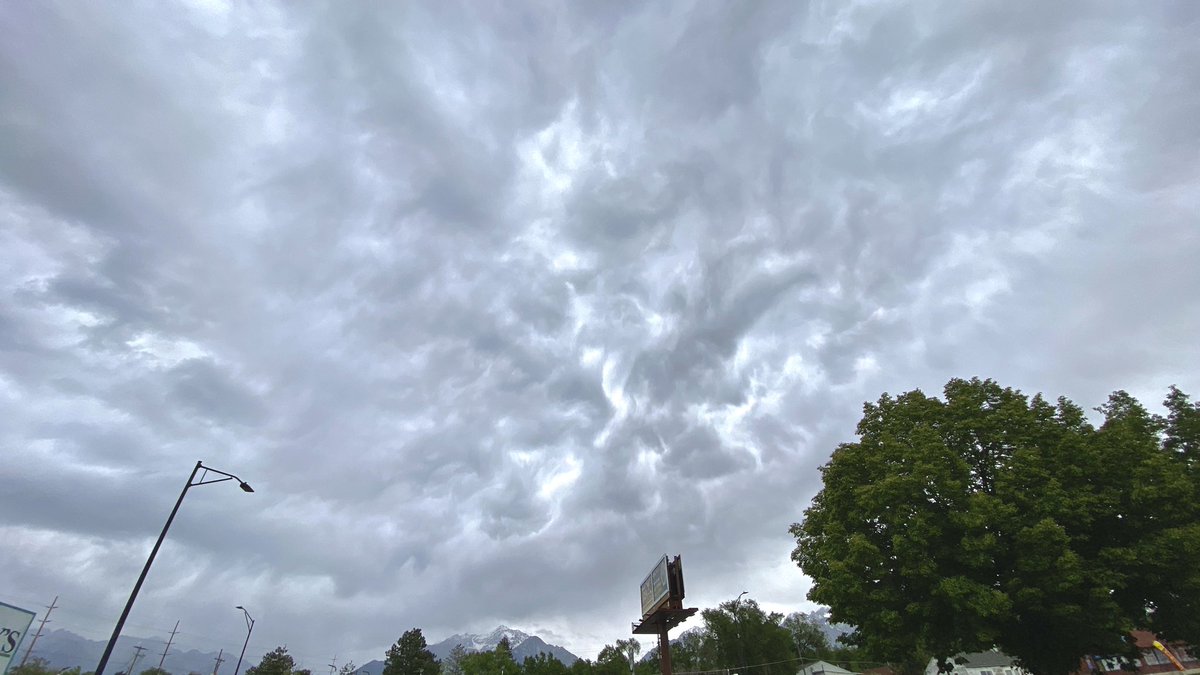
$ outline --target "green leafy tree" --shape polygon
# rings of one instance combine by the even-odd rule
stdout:
[[[687,630],[680,634],[676,639],[671,641],[671,657],[673,670],[688,672],[711,670],[724,667],[718,664],[714,639],[705,627],[696,627]],[[656,646],[653,651],[657,654],[658,649]]]
[[[625,654],[621,648],[612,644],[606,644],[599,653],[592,667],[593,675],[629,675],[629,663]]]
[[[171,675],[168,671],[162,668],[155,667],[151,667],[141,671],[140,675]]]
[[[432,653],[428,650],[426,640],[419,628],[412,628],[404,633],[386,653],[383,675],[439,675],[441,669],[440,665]]]
[[[832,655],[833,649],[824,633],[816,623],[799,613],[792,613],[785,618],[781,624],[791,636],[796,650],[797,657],[803,660],[828,660]]]
[[[465,648],[460,644],[456,644],[450,651],[447,657],[442,661],[441,665],[442,675],[463,675],[462,660],[467,654]]]
[[[638,653],[639,655],[643,646],[635,639],[629,639],[617,640],[616,647],[625,655],[628,660],[630,668],[630,672],[633,673],[636,666]]]
[[[470,653],[460,661],[464,675],[517,675],[520,670],[520,665],[516,664],[511,655],[511,649],[505,650],[499,648],[491,651]]]
[[[579,658],[569,667],[570,675],[593,675],[593,663],[587,659]]]
[[[568,675],[569,672],[567,666],[551,655],[544,652],[540,652],[532,656],[525,658],[521,665],[521,670],[524,675]]]
[[[755,670],[762,675],[790,675],[795,669],[791,634],[781,625],[784,618],[782,614],[765,612],[753,599],[729,601],[722,603],[716,608],[705,609],[701,613],[705,626],[708,642],[719,668],[744,668],[748,665],[766,664]]]
[[[513,655],[511,644],[507,636],[502,636],[494,651],[500,659],[511,661],[515,663],[515,659]]]
[[[943,661],[958,653],[1000,647],[1036,674],[1061,675],[1076,670],[1084,654],[1121,654],[1131,649],[1125,638],[1133,627],[1152,629],[1164,636],[1194,642],[1200,637],[1200,572],[1186,561],[1200,559],[1199,493],[1187,458],[1198,412],[1177,389],[1168,396],[1166,421],[1150,414],[1128,394],[1116,391],[1099,410],[1106,421],[1094,429],[1081,408],[1061,397],[1056,405],[989,381],[955,379],[946,384],[943,401],[914,391],[865,405],[857,442],[840,445],[822,471],[824,484],[801,523],[791,526],[797,545],[792,557],[815,582],[808,597],[829,606],[834,620],[857,626],[850,640],[872,654],[918,672],[930,655]]]
[[[288,652],[286,646],[280,646],[263,656],[259,664],[246,669],[246,675],[293,675],[295,664],[293,657]]]

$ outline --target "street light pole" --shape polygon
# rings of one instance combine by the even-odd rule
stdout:
[[[231,480],[237,480],[241,489],[246,492],[253,492],[252,488],[244,481],[231,474],[203,466],[202,461],[197,461],[195,466],[188,480],[180,494],[157,540],[131,593],[95,671],[95,675],[104,675],[104,671],[136,598],[147,576],[151,566],[182,503],[190,487]],[[219,479],[195,481],[197,474],[201,469],[219,474],[227,477]]]
[[[255,622],[246,609],[242,606],[235,607],[242,610],[247,624],[248,629],[246,638],[236,666],[234,675],[238,675],[240,668]]]
[[[737,627],[739,659],[739,669],[745,670],[745,661],[743,640],[742,631],[743,628],[740,608],[741,598],[749,592],[744,590],[739,594],[735,600],[735,617],[737,621]]]

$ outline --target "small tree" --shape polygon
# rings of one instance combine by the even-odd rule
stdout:
[[[382,675],[439,675],[441,669],[440,665],[432,653],[428,650],[426,641],[420,629],[415,627],[405,632],[387,652]]]
[[[498,643],[495,649],[496,654],[503,660],[511,661],[515,663],[515,659],[510,642],[507,636],[503,636]]]
[[[462,661],[467,655],[465,648],[460,644],[456,644],[450,651],[447,657],[441,662],[442,675],[463,675]]]
[[[625,655],[621,649],[615,645],[607,644],[600,651],[592,668],[594,675],[628,675],[629,671],[628,662]]]
[[[57,671],[51,668],[46,660],[38,657],[34,657],[26,660],[24,664],[11,667],[7,672],[11,675],[54,675]]]
[[[800,613],[792,613],[785,618],[782,625],[791,635],[797,651],[798,658],[805,659],[828,659],[832,649],[826,636],[817,624]]]
[[[587,659],[579,658],[569,667],[570,675],[593,675],[594,671],[593,663]]]
[[[641,651],[641,644],[635,639],[629,639],[617,640],[616,645],[617,649],[623,652],[628,659],[630,672],[633,673],[636,665],[637,656]]]
[[[295,662],[292,656],[288,654],[286,646],[280,646],[263,656],[259,664],[247,669],[245,675],[292,675],[295,667]]]

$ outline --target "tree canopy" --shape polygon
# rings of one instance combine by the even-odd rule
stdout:
[[[1128,650],[1127,634],[1134,628],[1147,628],[1164,637],[1200,645],[1200,482],[1200,408],[1174,387],[1166,398],[1167,417],[1154,416],[1129,394],[1118,390],[1099,409],[1104,422],[1096,429],[1079,406],[1062,397],[1054,404],[987,380],[952,380],[944,387],[944,401],[913,391],[867,404],[857,430],[859,441],[839,446],[823,469],[823,487],[792,532],[797,544],[792,557],[814,582],[808,598],[830,606],[832,619],[857,627],[851,639],[875,655],[917,668],[930,656],[946,659],[958,653],[999,647],[1036,674],[1059,675],[1075,671],[1085,654],[1121,654]]]
[[[470,653],[460,659],[460,665],[464,675],[516,675],[521,671],[521,666],[515,662],[510,642],[507,637],[502,637],[496,648],[491,651]]]
[[[417,627],[404,632],[394,645],[388,649],[385,659],[385,663],[382,675],[439,675],[441,667],[437,660],[429,649],[421,630]]]
[[[791,636],[796,648],[797,656],[803,659],[819,659],[824,660],[832,657],[833,649],[828,639],[819,626],[803,615],[798,613],[794,613],[787,616],[781,624]]]
[[[263,656],[259,664],[248,668],[244,675],[293,675],[295,667],[294,659],[288,652],[286,646],[280,646]]]
[[[713,655],[720,667],[744,669],[749,664],[768,664],[754,671],[765,675],[789,675],[796,670],[796,655],[791,635],[783,625],[784,615],[775,612],[767,613],[752,599],[725,601],[717,607],[706,609],[701,612]]]
[[[446,658],[442,660],[441,665],[442,675],[463,675],[462,663],[462,659],[466,657],[467,653],[464,647],[460,644],[456,644],[450,651]]]

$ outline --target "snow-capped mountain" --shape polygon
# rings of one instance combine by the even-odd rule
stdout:
[[[455,634],[429,648],[438,656],[437,648],[445,644],[447,653],[456,645],[461,644],[468,652],[477,651],[490,651],[495,649],[503,638],[507,637],[511,646],[514,650],[531,637],[529,635],[519,630],[500,625],[489,634]]]
[[[493,651],[503,638],[507,637],[516,661],[521,662],[527,657],[534,656],[539,653],[545,653],[561,661],[568,666],[574,663],[579,658],[562,647],[544,642],[541,638],[527,634],[519,630],[502,625],[487,634],[456,634],[428,647],[438,659],[444,659],[456,645],[462,645],[467,652]]]
[[[468,653],[494,650],[503,638],[507,637],[516,662],[521,663],[525,658],[545,653],[569,666],[578,660],[577,656],[560,646],[549,644],[537,636],[532,636],[519,630],[502,625],[487,634],[455,634],[437,643],[428,645],[428,649],[439,659],[445,659],[454,647],[461,644]],[[358,675],[381,675],[385,663],[381,660],[374,660],[358,668]]]

